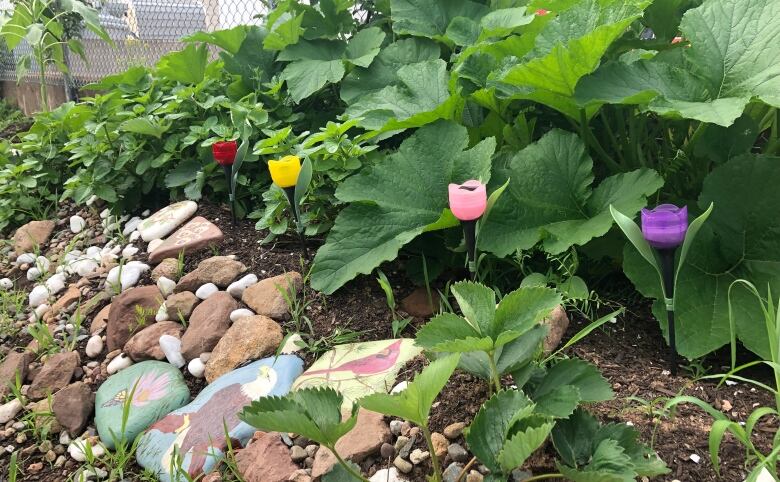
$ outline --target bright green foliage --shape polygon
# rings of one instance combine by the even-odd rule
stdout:
[[[780,203],[780,195],[774,187],[780,182],[780,173],[777,168],[778,158],[745,156],[730,161],[714,170],[705,181],[698,205],[703,210],[713,202],[713,212],[695,240],[685,263],[680,269],[675,300],[677,347],[679,353],[689,358],[699,357],[729,343],[728,288],[733,281],[740,278],[748,278],[758,286],[770,285],[773,291],[780,292],[780,239],[776,234],[780,229],[778,217],[773,214]],[[762,322],[763,317],[752,296],[747,290],[737,286],[732,292],[732,303],[736,316],[737,335],[747,348],[763,357],[768,357],[768,346]],[[657,276],[651,267],[630,247],[625,252],[624,270],[642,294],[657,299],[652,309],[665,333],[666,327],[665,309]]]
[[[436,398],[447,382],[458,364],[459,355],[450,355],[432,362],[416,376],[414,380],[408,384],[407,388],[397,394],[386,394],[380,393],[369,395],[359,400],[360,405],[366,409],[387,415],[399,417],[423,427],[427,427],[431,407]]]
[[[574,92],[580,78],[596,70],[610,45],[623,34],[628,26],[641,15],[649,0],[583,0],[571,8],[562,12],[543,29],[535,39],[534,48],[523,58],[511,63],[500,72],[491,76],[497,83],[500,90],[512,97],[532,100],[541,103],[575,118],[579,118],[579,108],[574,99]]]
[[[523,390],[530,394],[530,398],[536,403],[536,411],[555,418],[567,418],[581,402],[596,402],[609,400],[614,397],[609,382],[602,376],[597,368],[589,363],[576,358],[563,360],[549,367],[538,367],[533,375],[531,382],[522,386]],[[520,385],[520,376],[514,380]]]
[[[780,107],[780,46],[777,41],[780,31],[780,0],[711,0],[686,13],[680,25],[683,36],[690,46],[683,44],[677,49],[629,64],[616,62],[606,65],[578,87],[577,96],[581,102],[601,102],[645,105],[654,112],[676,118],[693,119],[728,127],[741,115],[748,103],[755,99],[775,107]]]
[[[481,229],[479,241],[480,249],[504,256],[519,250],[527,250],[540,241],[547,252],[560,253],[574,245],[581,245],[608,232],[613,224],[609,209],[611,204],[626,214],[634,214],[647,204],[647,198],[661,187],[663,180],[652,169],[641,169],[608,177],[594,188],[593,162],[579,136],[558,130],[554,130],[514,156],[504,169],[498,169],[492,183],[497,186],[510,179],[509,187],[496,204],[492,215]]]
[[[445,2],[434,0],[391,0],[391,9],[393,21],[393,31],[398,34],[405,34],[446,41],[452,30],[458,28],[458,23],[463,19],[469,19],[476,22],[488,12],[488,8],[482,4],[468,0],[449,0]]]
[[[472,453],[494,473],[504,475],[499,480],[506,480],[511,471],[522,464],[547,438],[554,425],[551,419],[534,414],[535,406],[521,391],[515,390],[499,391],[483,404],[466,433],[465,438]]]
[[[552,441],[563,462],[558,462],[558,468],[567,479],[576,482],[630,482],[641,476],[652,477],[670,472],[665,464],[652,452],[636,440],[638,434],[633,428],[623,424],[613,424],[601,425],[592,415],[579,408],[568,419],[559,421],[552,431]]]
[[[487,180],[490,174],[490,157],[495,147],[494,139],[487,138],[469,150],[466,128],[447,122],[439,122],[421,129],[402,143],[398,151],[379,164],[365,168],[357,174],[345,180],[337,190],[336,196],[340,201],[353,203],[341,211],[325,245],[318,250],[312,274],[312,287],[329,294],[360,273],[367,274],[383,262],[395,258],[399,249],[416,237],[437,221],[447,207],[447,187],[450,182],[460,183],[472,178]]]
[[[341,409],[344,396],[331,388],[308,388],[292,392],[284,397],[271,396],[261,398],[243,409],[239,416],[245,422],[261,430],[283,432],[292,432],[306,437],[330,448],[334,446],[339,439],[353,428],[357,420],[357,405],[353,406],[351,415],[343,421]]]

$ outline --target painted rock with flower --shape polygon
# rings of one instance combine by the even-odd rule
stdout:
[[[128,416],[124,432],[127,441],[132,441],[150,425],[170,412],[186,404],[190,398],[189,390],[181,373],[174,366],[167,363],[155,361],[146,361],[132,366],[110,377],[101,385],[96,394],[95,407],[95,423],[101,439],[110,450],[115,447],[115,441],[121,440],[122,432],[123,411],[126,405],[125,401],[130,398]]]
[[[294,355],[281,355],[276,359],[272,357],[259,360],[221,376],[208,385],[191,403],[169,414],[152,425],[141,437],[136,454],[138,464],[154,472],[162,482],[172,481],[171,468],[178,472],[183,471],[194,477],[214,469],[226,448],[226,431],[234,447],[245,446],[256,430],[239,419],[239,414],[250,402],[266,396],[281,396],[289,392],[295,379],[302,373],[303,361]]]

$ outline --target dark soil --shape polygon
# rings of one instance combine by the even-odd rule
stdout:
[[[628,293],[630,282],[622,280],[624,290],[615,298],[630,307],[627,314],[595,331],[566,352],[566,356],[577,356],[596,364],[615,390],[615,399],[589,407],[603,422],[614,421],[630,422],[639,430],[643,442],[651,444],[671,470],[670,474],[652,479],[658,481],[704,482],[715,481],[741,482],[746,475],[744,450],[730,435],[726,437],[721,450],[721,478],[716,475],[709,460],[708,437],[712,420],[705,412],[691,405],[681,405],[671,417],[660,416],[663,403],[680,393],[695,396],[719,408],[731,404],[732,408],[725,413],[735,420],[744,421],[757,406],[774,406],[772,395],[742,383],[718,388],[714,381],[696,380],[684,369],[675,377],[668,374],[667,349],[657,323],[651,316],[646,302]],[[391,313],[386,304],[384,295],[373,277],[362,276],[330,297],[305,289],[305,318],[310,321],[319,349],[326,350],[334,335],[350,330],[356,333],[354,341],[376,340],[391,337]],[[298,242],[294,237],[283,237],[264,247],[258,243],[265,235],[256,231],[252,221],[239,221],[237,228],[231,225],[229,211],[224,207],[204,203],[197,213],[218,225],[225,234],[224,244],[214,249],[221,255],[233,254],[261,278],[296,270],[306,276],[310,262],[302,262]],[[453,376],[435,404],[431,415],[430,426],[433,431],[440,431],[453,422],[469,423],[488,395],[487,383],[459,370]],[[554,449],[549,445],[528,461],[525,468],[536,475],[554,471]],[[757,427],[754,443],[766,452],[778,425],[777,419],[765,418]],[[399,300],[414,288],[400,273],[400,266],[384,268]],[[21,480],[64,481],[62,468],[51,470],[47,463],[37,476],[27,476]],[[399,378],[409,380],[428,362],[419,356],[401,371]],[[185,273],[194,269],[200,261],[216,254],[212,249],[186,257]],[[709,362],[713,366],[709,373],[722,373],[728,357],[716,353]],[[575,314],[565,339],[575,334],[588,323]],[[413,480],[423,482],[430,463],[426,462],[415,468]],[[403,332],[411,337],[424,320],[415,319]],[[374,465],[373,469],[390,465],[390,461],[372,460],[363,465]],[[203,381],[191,381],[193,395],[204,385]],[[25,465],[41,457],[38,453],[24,456]],[[322,240],[310,240],[310,251],[314,252]],[[317,357],[308,352],[305,356],[307,366]],[[767,373],[756,372],[749,375],[766,380]],[[130,466],[131,473],[141,474],[140,467]],[[701,458],[697,464],[690,459],[693,453]],[[0,463],[0,470],[5,471],[7,458]],[[302,320],[302,332],[308,332],[306,321]],[[417,446],[426,449],[420,436]],[[84,357],[83,342],[78,351]],[[17,345],[30,339],[17,340]]]

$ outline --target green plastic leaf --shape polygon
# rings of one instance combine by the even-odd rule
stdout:
[[[282,432],[291,431],[328,446],[334,446],[339,439],[353,428],[357,420],[357,405],[353,406],[351,416],[342,421],[341,409],[343,397],[340,393],[330,388],[309,388],[293,392],[284,397],[263,397],[245,407],[239,415],[240,419],[261,430]]]
[[[368,129],[380,130],[393,120],[391,128],[420,126],[438,119],[452,117],[454,99],[450,94],[448,86],[449,75],[444,60],[437,59],[401,66],[396,73],[400,83],[362,96],[346,109],[345,115],[352,118],[362,118],[360,125]]]
[[[498,454],[502,451],[508,433],[513,424],[518,420],[528,416],[534,411],[534,404],[519,390],[508,390],[499,392],[486,401],[475,416],[473,421],[465,433],[465,439],[470,450],[478,460],[494,472],[503,472],[498,459]]]
[[[646,198],[662,186],[664,180],[652,169],[642,169],[610,176],[593,189],[593,162],[586,152],[584,143],[577,135],[555,129],[513,156],[505,169],[496,169],[492,185],[498,185],[511,178],[509,186],[494,207],[491,216],[481,229],[479,244],[481,250],[492,252],[499,256],[505,256],[518,250],[528,250],[540,241],[546,251],[556,255],[575,245],[581,245],[608,232],[614,222],[609,210],[610,204],[624,213],[634,214],[646,205]]]
[[[681,268],[684,264],[690,251],[691,246],[700,230],[713,211],[714,205],[715,204],[711,203],[710,204],[703,214],[699,216],[690,223],[682,245],[680,251],[675,272],[675,281],[674,285],[676,289],[677,282]]]
[[[658,281],[663,292],[663,296],[666,297],[665,289],[662,272],[656,256],[652,248],[644,237],[640,227],[633,220],[616,209],[610,204],[610,213],[618,226],[626,236],[631,244],[635,247],[637,251],[654,269],[658,276]]]
[[[780,230],[780,218],[773,214],[780,203],[780,192],[774,187],[780,183],[780,172],[777,168],[778,158],[742,156],[714,169],[705,180],[697,205],[703,211],[713,203],[714,210],[691,243],[687,258],[679,269],[675,299],[677,352],[688,358],[700,357],[730,342],[728,299],[729,286],[735,279],[748,279],[757,286],[770,287],[773,292],[780,292],[780,238],[776,235]],[[740,286],[731,290],[732,305],[738,337],[747,348],[765,359],[770,356],[762,310],[748,290]],[[624,254],[624,271],[643,295],[656,299],[652,311],[666,333],[665,307],[657,276],[642,258],[630,248]]]
[[[390,0],[393,31],[397,34],[417,36],[440,40],[444,40],[450,23],[457,17],[461,17],[477,21],[488,12],[488,8],[484,5],[468,0],[449,0],[445,1],[433,0]]]
[[[311,183],[313,172],[312,164],[310,159],[306,158],[302,164],[300,172],[295,186],[294,197],[295,208],[298,209]]]
[[[370,395],[359,400],[360,405],[369,410],[387,415],[399,417],[423,427],[427,427],[429,414],[432,404],[451,376],[458,364],[459,355],[455,354],[438,359],[432,362],[417,375],[413,381],[409,383],[406,389],[399,393],[393,394],[387,394],[379,393]]]
[[[741,115],[749,102],[758,100],[774,107],[780,107],[780,46],[777,41],[780,31],[780,22],[775,21],[780,13],[780,0],[708,0],[699,7],[686,12],[680,25],[680,30],[690,46],[660,54],[649,60],[640,60],[629,65],[619,62],[606,65],[590,77],[583,80],[577,89],[577,98],[583,103],[640,104],[657,113],[675,118],[693,119],[728,127]]]
[[[198,84],[204,79],[208,62],[208,46],[205,44],[199,45],[189,44],[182,50],[170,53],[162,57],[157,65],[158,74],[171,80],[180,82],[186,84]]]
[[[651,2],[644,0],[582,0],[573,7],[562,12],[545,26],[535,39],[535,45],[530,53],[491,76],[495,86],[511,97],[539,102],[559,111],[573,118],[579,118],[580,108],[574,98],[575,88],[582,77],[595,71],[600,64],[602,58],[614,41],[623,35],[630,24],[641,17],[644,7]]]
[[[490,160],[495,148],[495,140],[489,137],[468,150],[467,128],[443,121],[420,129],[402,143],[398,151],[382,162],[367,167],[344,181],[335,194],[341,202],[352,203],[341,211],[324,245],[317,252],[312,273],[312,288],[330,294],[360,273],[368,274],[383,262],[395,258],[399,249],[423,232],[428,225],[437,221],[448,204],[447,185],[452,182],[461,183],[469,179],[488,179],[490,174]]]

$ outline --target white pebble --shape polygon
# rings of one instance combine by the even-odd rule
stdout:
[[[199,298],[203,300],[207,299],[209,297],[220,290],[215,284],[211,283],[207,283],[198,288],[195,294]]]
[[[136,241],[140,238],[141,234],[139,231],[134,231],[130,234],[129,239],[130,242],[134,242]]]
[[[21,401],[15,398],[10,401],[0,406],[0,424],[5,424],[11,420],[20,412],[23,407]]]
[[[107,367],[107,373],[110,375],[122,370],[134,364],[127,354],[121,353],[110,362]]]
[[[689,458],[690,458],[691,461],[698,464],[700,461],[700,456],[696,454],[691,454]]]
[[[41,275],[41,272],[39,268],[34,266],[35,267],[32,267],[27,271],[26,276],[29,281],[34,281],[38,279]]]
[[[93,335],[88,341],[85,350],[87,356],[91,358],[96,358],[102,353],[104,344],[101,335]]]
[[[86,227],[86,223],[85,219],[77,215],[75,215],[70,217],[69,223],[71,232],[77,234],[81,232]]]
[[[393,394],[400,393],[404,391],[408,387],[408,383],[407,381],[403,381],[399,383],[391,390],[392,395]]]
[[[151,241],[150,241],[147,246],[147,253],[151,254],[152,252],[164,242],[164,240],[160,239],[156,239]]]
[[[242,308],[234,310],[230,314],[230,318],[231,322],[235,322],[242,318],[255,315],[255,313],[248,309]]]
[[[167,298],[173,291],[176,286],[176,282],[162,275],[157,282],[157,287],[161,292],[164,298]]]
[[[187,368],[190,374],[197,378],[203,378],[205,371],[205,365],[200,358],[194,358],[188,363]]]
[[[298,352],[303,348],[298,344],[303,341],[302,337],[298,333],[294,333],[287,338],[281,350],[281,354],[292,354]]]
[[[68,452],[75,461],[82,462],[86,462],[86,446],[88,443],[91,447],[92,455],[97,458],[101,457],[105,454],[105,450],[100,443],[93,445],[82,439],[79,439],[72,442],[68,447]]]
[[[132,244],[128,244],[121,252],[121,256],[126,259],[130,259],[136,254],[139,252],[139,248],[133,246]]]
[[[229,285],[226,291],[232,296],[240,300],[245,289],[257,283],[259,278],[254,274],[249,274],[245,276],[234,282]]]
[[[16,260],[16,264],[18,265],[27,264],[33,264],[36,260],[36,255],[33,253],[26,253],[19,255]]]
[[[151,212],[148,208],[141,213],[141,216],[144,218],[148,217],[151,213]]]
[[[142,220],[139,216],[135,216],[125,223],[125,224],[122,232],[123,236],[127,236],[135,231]]]
[[[30,307],[35,308],[45,303],[49,296],[49,291],[45,286],[41,285],[37,285],[32,290],[29,295],[29,303]]]
[[[65,289],[66,281],[66,276],[61,273],[57,273],[49,278],[45,283],[45,287],[49,292],[50,294],[54,295]]]
[[[170,335],[165,334],[160,337],[159,342],[160,346],[168,361],[170,363],[178,368],[183,367],[186,363],[186,362],[181,353],[181,341],[180,339]]]
[[[158,322],[168,321],[169,319],[166,306],[165,307],[165,303],[162,303],[159,308],[158,311],[155,316],[155,321]]]
[[[98,199],[97,195],[91,195],[87,200],[85,204],[88,206],[90,206],[95,203]]]
[[[50,306],[49,305],[44,303],[44,304],[37,306],[34,310],[33,314],[36,320],[37,319],[41,319],[45,313],[49,310]]]
[[[110,210],[107,208],[102,211],[101,210],[100,217],[102,219],[106,219],[108,218],[110,214]]]
[[[8,278],[2,278],[4,279],[0,279],[0,289],[5,290],[9,290],[13,288],[13,282]]]

